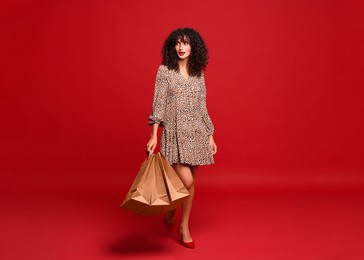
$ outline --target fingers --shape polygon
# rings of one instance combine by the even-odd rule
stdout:
[[[216,154],[217,152],[217,146],[215,142],[212,142],[212,148],[213,154]]]
[[[154,152],[156,145],[157,144],[150,144],[148,143],[146,147],[146,153],[150,155],[150,154],[154,153]]]
[[[213,154],[216,154],[217,152],[217,146],[215,145],[213,145]]]
[[[147,146],[145,150],[147,154],[148,153],[150,153],[148,154],[153,153],[153,149],[150,149],[152,148]]]
[[[150,151],[146,151],[146,154],[147,158],[151,156],[151,155],[154,153]]]
[[[213,155],[217,153],[217,147],[215,143],[213,142],[210,143],[211,150],[213,154]]]

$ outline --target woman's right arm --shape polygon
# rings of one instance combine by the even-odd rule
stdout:
[[[149,120],[148,124],[152,126],[152,129],[150,139],[147,144],[146,151],[149,153],[153,153],[155,148],[157,145],[157,137],[158,127],[164,125],[164,121],[166,106],[168,85],[167,72],[166,68],[164,66],[160,66],[157,73],[155,85],[153,104],[152,111],[151,115],[149,116]]]

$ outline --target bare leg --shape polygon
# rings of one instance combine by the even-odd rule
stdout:
[[[197,166],[192,166],[181,164],[174,164],[173,167],[176,172],[179,176],[184,185],[188,190],[190,194],[185,201],[182,206],[181,219],[180,227],[179,228],[185,242],[189,242],[193,241],[189,232],[189,218],[191,210],[193,199],[195,186],[194,188],[194,177],[196,173],[197,169]]]
[[[169,223],[173,223],[175,220],[176,210],[173,210],[166,212],[165,217],[165,221]]]

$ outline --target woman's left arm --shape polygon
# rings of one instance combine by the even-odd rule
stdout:
[[[202,94],[201,97],[201,101],[202,117],[207,130],[207,133],[209,137],[209,141],[212,152],[215,154],[217,153],[217,146],[215,142],[213,137],[214,131],[215,130],[214,125],[208,113],[207,109],[206,100],[206,96],[207,92],[206,91],[206,87],[205,83],[204,74],[202,74],[200,80]]]

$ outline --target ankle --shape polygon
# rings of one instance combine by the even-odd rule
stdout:
[[[179,229],[181,231],[188,231],[189,229],[188,225],[184,225],[180,224]]]

